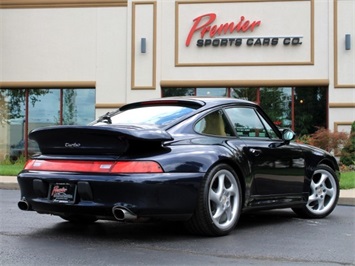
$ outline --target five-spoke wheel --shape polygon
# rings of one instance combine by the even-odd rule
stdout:
[[[210,235],[219,236],[228,234],[236,225],[240,216],[242,200],[241,194],[242,192],[238,177],[233,169],[229,165],[223,164],[219,164],[206,174],[199,197],[198,205],[192,218],[186,223],[188,229],[193,232],[205,235]]]
[[[305,217],[314,218],[322,218],[328,215],[332,212],[336,205],[338,200],[339,194],[339,184],[338,179],[334,171],[329,167],[325,165],[320,165],[314,172],[310,185],[310,190],[307,204],[302,208],[294,208],[293,210],[298,214]]]
[[[229,170],[222,169],[215,174],[212,179],[209,186],[209,193],[208,197],[209,207],[209,213],[215,226],[221,229],[229,228],[232,224],[233,225],[237,217],[238,208],[240,199],[239,198],[240,191],[239,190],[239,186],[233,174]]]

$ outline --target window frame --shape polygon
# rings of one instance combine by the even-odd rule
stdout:
[[[225,113],[233,130],[238,138],[244,139],[265,140],[279,140],[280,138],[279,130],[271,123],[266,118],[265,114],[261,114],[257,108],[250,106],[245,106],[241,105],[239,106],[233,106],[225,107],[224,110]],[[231,116],[232,115],[227,112],[227,109],[246,109],[250,110],[255,114],[256,122],[258,121],[260,125],[265,133],[265,136],[244,136],[238,133],[238,130],[234,127],[234,123]],[[269,131],[265,125],[265,123],[270,127],[277,138],[275,138],[271,136]],[[258,128],[254,128],[253,129],[256,133]]]

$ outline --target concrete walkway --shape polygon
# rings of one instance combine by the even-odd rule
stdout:
[[[339,199],[338,204],[342,205],[346,205],[355,206],[355,189],[351,189],[347,190],[341,190]],[[19,189],[16,176],[0,176],[0,189]]]

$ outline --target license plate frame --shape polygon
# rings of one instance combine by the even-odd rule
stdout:
[[[50,185],[48,197],[50,201],[57,203],[74,203],[76,198],[77,192],[77,188],[76,184],[69,183],[63,182],[58,182]]]

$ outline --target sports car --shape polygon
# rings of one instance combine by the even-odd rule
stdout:
[[[115,220],[123,222],[153,220],[170,220],[183,222],[191,233],[210,236],[219,236],[228,234],[235,228],[242,212],[280,208],[291,208],[299,216],[310,218],[323,218],[330,214],[336,206],[339,195],[339,168],[334,157],[324,150],[294,142],[295,134],[291,129],[279,129],[256,103],[230,98],[174,97],[130,103],[113,112],[108,113],[86,126],[55,126],[35,129],[29,133],[29,138],[38,144],[40,152],[29,159],[17,177],[22,196],[17,206],[22,210],[31,210],[39,213],[56,215],[68,221],[78,223],[91,223],[97,220]]]

